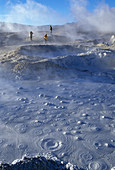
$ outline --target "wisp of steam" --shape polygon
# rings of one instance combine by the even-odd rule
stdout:
[[[75,20],[80,22],[84,27],[95,31],[108,32],[115,32],[115,7],[110,8],[107,4],[104,4],[104,3],[97,6],[93,11],[94,12],[90,12],[87,8],[88,3],[87,0],[71,0],[71,9],[74,16]]]

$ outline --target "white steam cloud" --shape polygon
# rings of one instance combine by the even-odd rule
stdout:
[[[97,7],[93,12],[89,12],[87,9],[88,1],[86,0],[71,0],[71,9],[75,19],[83,24],[86,28],[87,26],[94,29],[98,31],[107,32],[115,32],[115,7],[111,8],[106,4],[102,4]]]
[[[83,24],[84,29],[94,30],[104,32],[115,32],[115,7],[111,8],[106,4],[102,3],[95,8],[92,12],[88,10],[89,0],[71,0],[67,0],[69,6],[69,1],[70,1],[70,8],[72,12],[72,16],[70,12],[66,18],[51,8],[44,5],[40,3],[36,2],[36,0],[28,0],[24,3],[23,3],[19,0],[18,0],[16,4],[11,3],[10,0],[8,0],[7,3],[7,9],[8,13],[5,15],[1,15],[0,17],[0,21],[4,21],[10,23],[17,23],[29,25],[36,25],[34,26],[43,25],[48,25],[50,24],[59,25],[72,21],[78,21],[82,26]]]
[[[67,22],[66,18],[65,18],[58,13],[54,10],[53,9],[39,3],[33,0],[26,0],[26,3],[17,2],[17,4],[13,4],[9,1],[8,0],[7,6],[9,13],[8,12],[6,16],[1,16],[0,19],[6,21],[4,22],[15,23],[19,23],[29,25],[43,25],[56,24],[60,24],[65,23]]]

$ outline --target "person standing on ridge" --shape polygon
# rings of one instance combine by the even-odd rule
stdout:
[[[30,37],[31,42],[32,40],[33,32],[31,31],[30,30],[30,36],[29,34]]]
[[[50,24],[50,31],[52,34],[52,26]]]
[[[45,34],[44,36],[45,44],[47,41],[47,34]]]

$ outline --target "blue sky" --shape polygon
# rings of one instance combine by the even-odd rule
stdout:
[[[37,25],[58,24],[63,24],[69,22],[76,21],[85,18],[85,17],[91,15],[89,16],[94,15],[95,11],[98,10],[100,14],[101,14],[103,10],[104,12],[103,7],[105,8],[105,12],[109,10],[111,12],[110,13],[114,14],[115,10],[115,0],[67,0],[0,0],[0,21],[11,22],[32,25]]]

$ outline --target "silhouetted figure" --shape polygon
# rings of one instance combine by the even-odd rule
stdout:
[[[50,31],[52,34],[52,26],[50,24]]]
[[[45,44],[47,41],[47,34],[45,34],[44,36]]]
[[[31,30],[30,33],[30,40],[32,41],[33,32]]]

